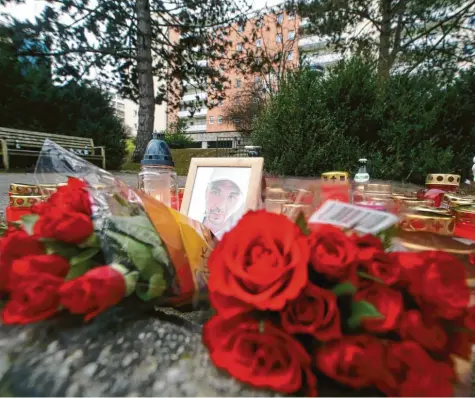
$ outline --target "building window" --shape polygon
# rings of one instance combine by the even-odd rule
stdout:
[[[236,51],[238,52],[242,52],[243,50],[243,45],[242,43],[238,43],[236,46]]]
[[[475,16],[472,16],[469,21],[469,23],[471,26],[475,26]]]
[[[289,61],[293,60],[294,53],[292,52],[294,51],[289,51],[287,55],[287,60]]]
[[[241,102],[241,97],[240,96],[236,96],[235,98],[235,102],[236,104],[240,104]]]
[[[296,16],[296,13],[294,11],[290,11],[288,14],[288,19],[291,20],[295,20]]]
[[[282,34],[277,34],[276,37],[276,43],[281,43],[282,41]]]
[[[244,26],[243,24],[239,24],[238,27],[238,32],[243,32],[244,30]]]
[[[256,26],[260,28],[261,26],[262,28],[263,22],[262,18],[258,18],[260,19],[257,19],[256,24]]]
[[[279,25],[283,23],[284,16],[283,13],[281,13],[277,15],[277,24],[279,24]]]
[[[223,117],[220,115],[218,115],[217,120],[218,124],[221,124],[219,125],[223,124]]]
[[[241,88],[241,79],[236,79],[236,88]]]
[[[256,47],[260,48],[261,46],[262,48],[262,39],[257,39],[256,42]]]
[[[209,124],[214,124],[214,116],[210,116],[209,119]]]
[[[295,38],[295,31],[289,31],[288,34],[288,40],[294,40]]]
[[[225,69],[225,67],[223,63],[222,62],[219,66],[219,69],[222,71],[226,70]]]
[[[223,99],[219,98],[218,101],[218,106],[221,107],[223,106]]]

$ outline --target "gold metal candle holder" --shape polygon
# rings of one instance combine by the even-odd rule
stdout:
[[[29,208],[42,201],[44,197],[40,196],[27,196],[11,195],[9,199],[9,203],[10,207],[15,208]]]
[[[10,184],[9,193],[10,195],[27,196],[37,196],[41,195],[40,189],[37,185],[23,184],[12,183]]]
[[[412,211],[403,215],[400,225],[401,229],[410,232],[428,232],[446,236],[452,236],[455,228],[455,218],[448,210],[428,208],[413,208]]]

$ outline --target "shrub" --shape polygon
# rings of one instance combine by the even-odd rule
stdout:
[[[449,84],[442,86],[437,79],[429,75],[393,75],[386,81],[378,80],[376,67],[373,61],[355,58],[342,62],[328,73],[322,76],[306,70],[299,71],[287,78],[279,92],[269,100],[254,124],[253,143],[262,146],[266,169],[272,173],[291,175],[314,176],[326,171],[338,169],[356,172],[358,157],[365,156],[371,161],[371,177],[422,183],[429,172],[459,173],[465,178],[469,173],[474,150],[467,143],[475,143],[475,83],[474,70],[463,72]]]

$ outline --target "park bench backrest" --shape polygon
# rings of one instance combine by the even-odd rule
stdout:
[[[36,148],[41,148],[45,140],[49,139],[66,149],[72,148],[77,149],[83,149],[87,146],[90,149],[94,147],[93,139],[71,136],[65,136],[61,135],[44,133],[40,132],[26,131],[15,129],[0,127],[0,138],[7,142],[8,147],[14,147],[19,143],[21,147]]]

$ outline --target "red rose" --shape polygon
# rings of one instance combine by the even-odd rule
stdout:
[[[72,177],[69,177],[67,185],[59,187],[55,193],[49,197],[45,207],[51,207],[56,209],[61,208],[68,212],[77,212],[82,213],[88,216],[92,216],[91,204],[87,190],[87,184],[80,180]],[[41,206],[37,208],[41,210]]]
[[[88,321],[105,310],[120,302],[126,293],[126,286],[124,276],[119,272],[109,266],[102,266],[90,270],[80,277],[67,282],[60,288],[60,297],[61,305],[68,309],[71,313],[78,314],[85,314],[85,320]]]
[[[0,240],[0,291],[5,288],[9,278],[11,264],[16,260],[25,256],[44,254],[44,247],[38,240],[31,236],[21,229],[9,229],[5,235]]]
[[[435,362],[423,348],[416,343],[411,341],[402,341],[404,342],[389,343],[384,367],[387,371],[385,377],[381,377],[377,382],[377,387],[384,393],[389,396],[453,396],[452,385],[455,375],[449,363]]]
[[[312,335],[317,339],[323,341],[331,340],[341,337],[340,315],[338,309],[336,296],[330,291],[308,284],[298,298],[288,303],[281,313],[281,321],[283,329],[291,334],[308,334]]]
[[[320,273],[333,280],[342,280],[347,278],[350,272],[350,265],[355,260],[357,251],[355,243],[340,229],[330,225],[321,224],[318,228],[313,229],[309,238],[310,242],[310,256],[311,262],[315,270]]]
[[[216,315],[203,326],[203,341],[209,350],[211,359],[216,366],[227,371],[234,377],[239,380],[259,388],[269,388],[275,391],[288,394],[296,392],[303,388],[307,387],[307,396],[316,396],[316,381],[310,369],[311,360],[303,346],[287,334],[268,321],[261,322],[245,316],[240,316],[229,319],[224,319]]]
[[[466,313],[464,317],[464,326],[468,329],[475,332],[475,306],[470,306],[466,311]]]
[[[357,247],[358,251],[357,255],[360,260],[366,260],[372,257],[375,250],[380,252],[384,252],[384,247],[380,239],[375,236],[370,234],[366,234],[361,236],[355,233],[351,238]]]
[[[69,271],[70,267],[69,262],[65,258],[55,254],[47,255],[47,254],[35,255],[26,256],[20,259],[16,260],[12,263],[10,277],[8,283],[8,289],[11,290],[16,289],[22,279],[29,275],[37,273],[44,273],[61,278],[65,278]]]
[[[387,285],[393,285],[399,280],[400,270],[399,264],[393,260],[390,254],[374,249],[367,248],[364,253],[365,260],[360,263],[365,271],[369,274],[377,278]]]
[[[35,235],[45,238],[51,238],[60,241],[73,244],[79,244],[84,242],[93,234],[93,224],[91,220],[87,215],[80,213],[75,213],[66,211],[60,208],[59,209],[51,208],[50,210],[40,215],[40,217],[34,226],[34,231]]]
[[[414,253],[408,252],[394,252],[389,254],[393,259],[395,264],[398,264],[400,269],[400,278],[399,284],[408,288],[413,293],[420,291],[420,283],[424,277],[425,271],[426,269],[425,252]]]
[[[262,310],[281,310],[288,301],[297,297],[307,283],[309,250],[306,238],[295,224],[283,215],[268,213],[264,211],[247,212],[230,232],[226,233],[210,256],[208,263],[210,274],[208,285],[210,293],[216,292],[243,302]]]
[[[447,334],[442,326],[435,321],[430,319],[424,319],[419,311],[411,310],[406,312],[402,315],[399,329],[399,333],[402,339],[407,340],[412,340],[416,342],[426,349],[432,351],[441,351],[446,347],[448,340]]]
[[[59,296],[58,292],[60,287],[63,283],[63,279],[55,276],[43,273],[32,273],[24,276],[16,287],[11,293],[10,299],[3,308],[2,319],[5,324],[24,324],[36,322],[47,318],[53,315],[58,311],[59,305]]]
[[[382,318],[368,318],[362,320],[362,325],[366,331],[377,333],[382,333],[397,329],[404,306],[402,294],[398,291],[378,283],[373,283],[368,287],[356,293],[354,297],[355,301],[365,300],[372,304],[379,312],[382,316]]]
[[[214,309],[221,317],[226,319],[234,316],[252,311],[254,309],[252,305],[243,302],[233,297],[223,295],[218,292],[209,292],[209,295],[208,295],[211,305]]]
[[[469,304],[470,296],[470,290],[467,284],[467,274],[464,264],[454,257],[446,253],[433,251],[425,254],[425,269],[424,277],[419,281],[414,293],[416,300],[428,311],[432,311],[432,315],[438,317],[445,319],[453,319],[462,315]]]
[[[316,365],[325,375],[338,382],[356,389],[372,386],[381,376],[384,350],[381,341],[375,337],[368,335],[343,336],[340,340],[332,340],[316,350]]]

